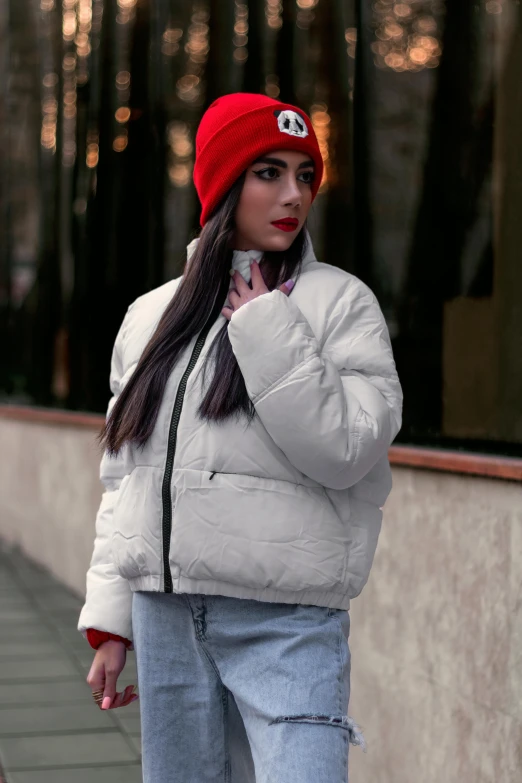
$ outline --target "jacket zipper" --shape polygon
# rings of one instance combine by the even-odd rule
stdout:
[[[177,435],[177,429],[188,379],[196,364],[211,326],[209,323],[203,330],[196,341],[189,363],[179,383],[169,428],[167,454],[162,487],[162,497],[163,513],[162,518],[163,550],[164,582],[164,592],[172,593],[172,578],[169,561],[170,547],[170,541],[172,526],[171,482]]]

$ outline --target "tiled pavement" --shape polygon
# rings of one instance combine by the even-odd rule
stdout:
[[[22,556],[18,550],[9,550],[0,543],[0,783],[3,777],[9,783],[141,783],[139,701],[124,708],[102,712],[93,701],[86,680],[94,653],[76,629],[82,599],[59,583],[46,571]],[[118,687],[137,682],[134,653],[130,652],[123,672],[118,681]]]

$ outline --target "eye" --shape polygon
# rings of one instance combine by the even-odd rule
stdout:
[[[315,175],[313,170],[309,170],[311,171],[302,172],[304,173],[300,174],[298,178],[302,181],[307,184],[312,184],[314,180]]]
[[[278,177],[279,173],[278,169],[272,166],[261,170],[256,171],[252,172],[257,175],[261,179],[268,180],[272,180]]]
[[[268,181],[270,180],[274,180],[280,177],[279,169],[273,166],[272,166],[259,170],[252,172],[261,179]],[[311,185],[313,182],[316,174],[312,168],[311,170],[303,172],[296,178],[304,183]]]

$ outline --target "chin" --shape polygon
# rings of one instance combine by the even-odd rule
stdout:
[[[263,243],[265,251],[274,251],[279,252],[286,251],[291,246],[299,231],[295,231],[290,234],[286,234],[280,231],[281,236],[269,237],[265,237]]]

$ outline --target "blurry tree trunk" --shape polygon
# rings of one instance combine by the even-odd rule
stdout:
[[[477,51],[476,27],[479,18],[472,3],[446,3],[445,25],[442,41],[442,54],[438,70],[424,172],[423,187],[414,228],[406,279],[399,315],[400,334],[396,344],[396,357],[406,398],[422,401],[405,407],[404,430],[414,437],[416,432],[440,432],[442,415],[442,325],[444,300],[453,297],[459,292],[461,255],[470,213],[468,177],[474,178],[475,172],[469,170],[470,141],[474,135],[472,102]]]
[[[294,70],[295,13],[296,4],[294,0],[282,0],[282,25],[278,33],[276,47],[276,72],[279,77],[279,83],[280,93],[278,97],[281,101],[292,104],[296,104],[297,102],[295,91]]]
[[[221,95],[231,92],[231,86],[233,63],[234,3],[230,2],[224,3],[220,0],[209,0],[210,13],[209,24],[209,52],[206,65],[205,77],[206,81],[206,95],[203,110],[209,106],[215,99]]]
[[[328,179],[328,188],[324,196],[326,202],[323,227],[324,260],[353,273],[357,273],[357,258],[354,252],[354,232],[353,171],[352,167],[353,153],[353,114],[350,93],[348,58],[344,33],[346,21],[339,1],[323,3],[317,9],[319,30],[321,38],[319,71],[321,81],[327,92],[327,110],[330,117],[328,144],[329,157],[326,163]]]
[[[363,0],[355,0],[355,9],[357,34],[354,83],[353,126],[353,191],[354,195],[353,212],[353,231],[354,243],[352,271],[374,290],[378,297],[380,293],[378,282],[374,275],[373,228],[370,188],[370,165],[369,160],[371,140],[371,125],[369,119],[373,97],[373,85],[372,72],[374,68],[373,59],[370,47],[371,35],[371,7]]]
[[[161,50],[162,34],[168,25],[168,7],[166,3],[160,4],[150,4],[151,12],[149,37],[150,63],[150,70],[148,82],[148,93],[144,98],[147,102],[149,115],[150,141],[147,147],[151,164],[148,171],[148,213],[147,217],[148,239],[146,290],[154,288],[164,282],[165,256],[165,201],[167,170],[167,113],[165,103],[165,84]],[[139,58],[134,67],[141,68]]]
[[[243,92],[263,93],[265,88],[265,79],[263,49],[263,38],[262,31],[265,25],[265,7],[264,0],[247,0],[249,29],[248,27],[248,57],[243,69],[243,83],[242,88]]]
[[[0,157],[0,235],[1,239],[0,244],[0,334],[7,337],[11,322],[11,233],[9,229],[10,223],[11,201],[10,197],[11,183],[10,151],[11,133],[9,114],[9,81],[11,48],[10,43],[10,20],[8,3],[0,3],[0,145],[4,153]],[[0,344],[0,387],[11,393],[10,371],[12,356],[12,339],[1,339]]]
[[[63,69],[62,6],[59,2],[51,12],[51,40],[44,43],[51,47],[53,68],[58,77],[56,89],[56,150],[51,160],[47,154],[40,155],[40,221],[39,256],[34,290],[36,306],[32,323],[31,360],[28,373],[28,391],[44,405],[52,405],[54,401],[52,387],[56,336],[61,323],[61,226],[60,221],[61,209],[63,118]],[[24,8],[25,3],[13,2],[11,8],[14,24],[21,13],[20,26],[32,52],[25,52],[26,62],[31,63],[32,82],[38,89],[38,105],[41,104],[40,86],[41,76],[39,65],[39,41],[35,15],[30,7]]]
[[[77,85],[76,154],[73,176],[72,230],[72,249],[74,260],[73,289],[69,304],[69,365],[70,383],[68,405],[73,408],[87,408],[86,391],[89,387],[89,366],[86,360],[87,340],[84,318],[88,316],[88,293],[93,239],[91,232],[94,226],[93,217],[96,203],[97,183],[97,169],[87,167],[86,158],[88,143],[99,143],[99,123],[101,99],[102,79],[106,73],[110,77],[103,61],[103,44],[107,35],[107,20],[111,13],[110,1],[96,0],[93,4],[93,13],[103,6],[102,32],[92,32],[92,48],[87,63],[89,78],[84,84]],[[99,410],[105,410],[107,399],[105,403]],[[108,367],[101,362],[99,367]]]
[[[132,279],[124,292],[128,303],[142,292],[161,285],[164,262],[164,199],[166,168],[166,126],[165,111],[160,99],[161,89],[161,35],[157,38],[161,20],[155,4],[142,0],[137,5],[136,17],[132,33],[129,70],[131,74],[130,103],[131,116],[128,126],[128,145],[123,153],[112,153],[118,172],[119,191],[114,211],[117,217],[115,229],[117,241],[117,278],[119,282],[130,273]]]
[[[209,107],[212,102],[222,95],[233,91],[232,85],[234,62],[233,64],[234,3],[230,2],[224,3],[219,0],[209,0],[209,51],[205,67],[205,99],[201,110],[201,114]],[[194,236],[200,229],[199,221],[200,211],[200,205],[196,195],[194,193],[192,216],[189,227],[190,234]]]
[[[114,336],[130,298],[126,296],[125,287],[132,284],[133,272],[129,258],[129,266],[118,287],[115,283],[114,267],[117,250],[117,240],[114,223],[116,206],[115,189],[117,172],[114,165],[116,153],[112,150],[115,104],[114,100],[116,68],[115,35],[116,0],[104,0],[99,52],[90,87],[94,111],[90,116],[88,131],[97,142],[99,150],[98,165],[86,174],[91,177],[85,220],[84,244],[77,251],[75,282],[72,304],[73,316],[70,335],[71,377],[70,405],[90,410],[104,410],[107,403],[107,373],[109,369],[112,346],[109,335]],[[93,373],[94,367],[105,368],[105,372]],[[113,280],[112,287],[107,285],[108,278]]]

